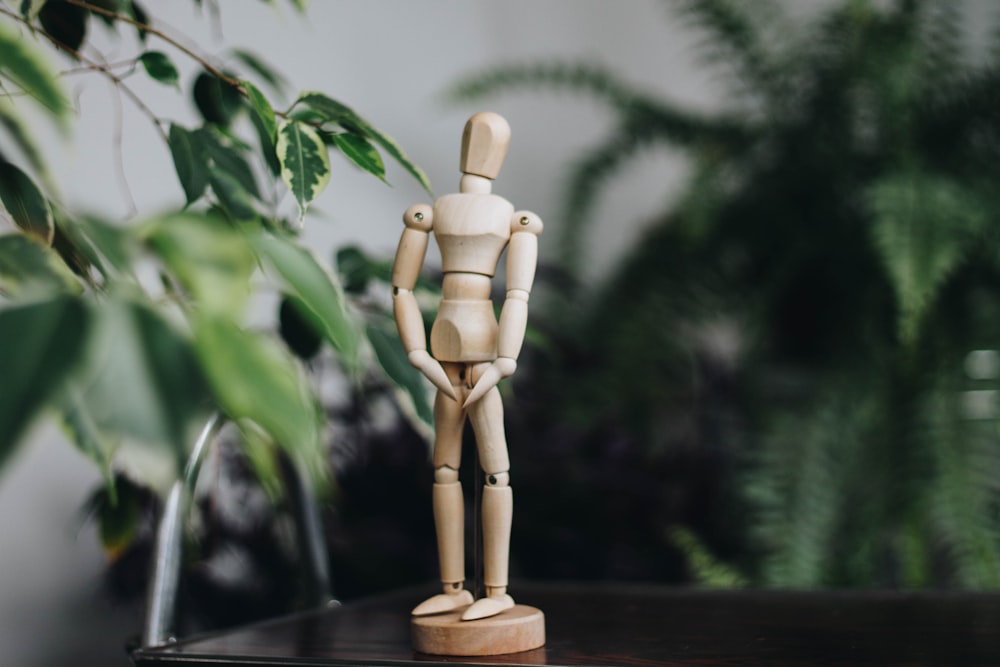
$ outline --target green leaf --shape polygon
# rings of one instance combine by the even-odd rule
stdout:
[[[33,418],[54,399],[78,364],[87,337],[89,318],[83,303],[75,298],[65,296],[28,305],[0,310],[0,371],[4,398],[0,402],[0,465],[8,457]]]
[[[381,180],[385,182],[385,168],[380,155],[367,139],[359,135],[350,132],[333,134],[331,138],[335,145],[346,157],[363,170],[376,176]]]
[[[79,268],[93,266],[97,268],[106,278],[114,275],[109,266],[119,273],[127,275],[132,274],[132,264],[136,253],[137,243],[134,235],[129,229],[117,227],[96,219],[84,217],[69,220],[56,217],[57,233],[53,246],[68,265]]]
[[[247,50],[239,49],[233,49],[230,53],[236,59],[245,65],[271,87],[272,91],[279,94],[288,87],[288,83],[286,79],[257,55]]]
[[[947,178],[926,174],[891,174],[875,183],[867,192],[867,203],[873,219],[872,230],[876,248],[885,267],[898,301],[898,327],[902,339],[910,343],[916,338],[921,320],[947,278],[959,264],[976,231],[982,229],[986,221],[986,208],[979,203],[974,193]]]
[[[182,461],[188,447],[194,418],[203,413],[207,394],[205,382],[194,356],[191,343],[179,334],[169,322],[146,304],[113,294],[95,313],[97,317],[90,355],[94,377],[83,395],[88,414],[103,431],[132,437],[149,444],[168,445]]]
[[[307,306],[294,296],[283,295],[279,305],[278,321],[281,338],[297,358],[307,361],[313,359],[320,350],[324,339],[315,326],[302,313],[310,312]]]
[[[75,274],[89,284],[93,284],[92,270],[96,269],[106,278],[109,273],[99,253],[90,241],[79,231],[74,223],[61,220],[57,215],[56,220],[56,228],[52,248]]]
[[[139,57],[139,61],[143,66],[151,78],[163,84],[179,88],[179,73],[176,67],[171,60],[165,53],[158,51],[146,51]]]
[[[100,431],[87,410],[82,389],[76,381],[69,381],[67,385],[61,408],[63,419],[63,429],[69,439],[80,451],[97,465],[104,479],[108,493],[114,493],[114,477],[111,454],[112,450],[104,433]]]
[[[396,333],[389,333],[385,328],[370,324],[365,331],[379,364],[391,381],[402,390],[409,400],[415,413],[420,421],[428,425],[433,425],[433,412],[429,401],[424,377],[409,363],[407,353]]]
[[[394,139],[376,128],[360,116],[351,108],[321,93],[313,91],[308,91],[301,94],[296,104],[302,103],[321,114],[328,120],[338,124],[348,130],[359,134],[373,141],[380,146],[417,180],[426,191],[433,196],[429,180],[424,172],[409,159]]]
[[[270,173],[276,178],[280,177],[281,167],[276,154],[275,145],[275,139],[270,134],[270,129],[265,127],[264,123],[258,115],[255,113],[249,115],[258,139],[260,152],[263,160]]]
[[[47,1],[48,0],[22,0],[20,6],[20,12],[24,18],[32,21],[37,17],[38,13]]]
[[[127,273],[131,272],[136,253],[137,244],[134,233],[131,229],[116,226],[94,218],[79,218],[74,222],[87,236],[93,245],[107,261],[121,273]]]
[[[150,499],[150,491],[143,489],[122,474],[112,478],[109,486],[96,494],[90,503],[98,519],[100,537],[106,556],[113,561],[123,555],[139,536],[143,527],[145,514],[147,510],[146,504]]]
[[[247,157],[242,154],[252,151],[251,145],[230,127],[225,127],[216,125],[207,127],[204,130],[211,133],[210,139],[214,139],[222,143],[222,145],[237,152],[248,166]],[[254,114],[247,114],[252,117]]]
[[[310,125],[317,126],[327,122],[328,118],[324,115],[312,109],[299,107],[294,109],[288,114],[288,118],[305,123]]]
[[[172,274],[191,295],[197,307],[207,312],[226,315],[236,320],[241,317],[250,294],[250,277],[256,266],[254,254],[245,237],[226,222],[214,216],[188,213],[169,216],[154,221],[146,231],[146,238]]]
[[[175,124],[171,124],[169,132],[168,142],[177,175],[185,194],[187,205],[201,197],[207,187],[208,181],[207,156],[203,144],[199,139],[201,132],[193,132]]]
[[[100,9],[116,13],[122,8],[121,4],[127,0],[88,0],[88,3]],[[98,18],[108,26],[113,27],[116,19],[99,12],[92,12],[96,18]]]
[[[268,100],[258,88],[248,81],[242,79],[241,83],[246,89],[251,106],[267,133],[273,145],[277,140],[277,125],[274,111]]]
[[[274,440],[257,425],[243,420],[238,423],[242,452],[251,468],[255,477],[271,501],[280,506],[284,493],[283,478],[279,458],[279,452],[276,447]]]
[[[23,230],[48,244],[52,243],[54,232],[54,224],[52,212],[48,201],[30,178],[14,165],[0,160],[0,200],[17,225]]]
[[[229,125],[235,116],[243,106],[243,98],[239,91],[222,81],[213,74],[206,71],[199,74],[196,78],[193,87],[192,96],[199,111],[206,122],[216,124],[224,127]]]
[[[338,249],[336,253],[336,267],[344,288],[348,293],[360,294],[365,292],[372,277],[373,271],[372,261],[356,246],[346,246]]]
[[[228,143],[215,131],[209,128],[204,128],[197,133],[197,139],[201,140],[208,156],[214,164],[213,174],[221,170],[229,175],[239,183],[244,190],[256,198],[260,198],[260,192],[252,168],[238,148]]]
[[[78,51],[82,45],[86,36],[89,12],[81,7],[69,3],[64,0],[48,0],[38,13],[38,19],[42,26],[52,39],[72,51]]]
[[[228,172],[220,170],[214,170],[210,177],[210,183],[214,192],[223,208],[233,219],[243,221],[255,219],[257,213],[252,195],[244,189],[243,185]]]
[[[285,121],[280,125],[276,151],[281,167],[281,177],[295,198],[299,212],[299,222],[303,220],[309,204],[325,189],[330,179],[330,165],[326,147],[315,130],[311,127],[296,121]]]
[[[280,275],[289,294],[294,297],[291,302],[300,309],[300,313],[341,355],[341,360],[347,368],[353,371],[357,369],[358,349],[358,331],[346,307],[344,297],[338,284],[309,251],[286,239],[263,233],[254,240],[255,249]]]
[[[0,53],[4,54],[0,61],[0,74],[11,80],[50,111],[59,121],[68,118],[71,108],[64,94],[56,76],[45,61],[33,48],[30,41],[7,25],[0,23]]]
[[[293,451],[314,452],[319,446],[318,432],[319,414],[304,377],[289,354],[271,339],[242,330],[230,320],[218,317],[198,317],[195,321],[195,348],[219,406],[231,419],[238,420],[247,419],[257,424],[271,435],[281,445]]]
[[[31,237],[19,234],[0,236],[0,292],[22,300],[54,296],[58,294],[80,294],[83,288],[72,272],[58,254],[47,245]]]
[[[15,107],[8,99],[0,97],[0,126],[4,127],[8,134],[35,171],[40,177],[45,178],[47,171],[40,152],[31,131],[23,122]]]
[[[128,0],[126,9],[133,19],[139,23],[146,25],[150,25],[150,19],[148,14],[142,6],[135,0]],[[140,43],[145,44],[148,37],[147,31],[136,27],[137,37]]]

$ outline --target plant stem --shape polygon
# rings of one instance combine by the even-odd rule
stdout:
[[[69,54],[87,67],[105,76],[145,115],[151,120],[164,141],[168,143],[168,136],[162,126],[161,121],[149,106],[130,88],[126,85],[123,79],[116,74],[106,65],[100,63],[84,55],[78,51],[64,44],[43,30],[37,30],[28,20],[7,8],[0,6],[0,14],[6,15],[25,25],[31,30],[41,35],[51,43],[57,49]]]
[[[144,32],[155,36],[169,44],[191,58],[200,65],[208,72],[226,84],[234,88],[244,97],[249,98],[247,91],[238,79],[228,75],[210,63],[205,58],[161,31],[151,26],[126,15],[99,7],[84,0],[64,0],[68,3],[109,18],[124,22]],[[281,118],[288,119],[288,113],[274,108],[275,115]],[[320,124],[309,123],[317,128]]]
[[[58,72],[58,76],[66,76],[78,74],[94,72],[95,68],[89,65],[84,65],[84,66],[67,69]],[[131,58],[131,59],[105,64],[106,68],[113,69],[127,67],[134,69],[137,63],[137,58]]]
[[[157,37],[179,50],[197,62],[210,73],[227,84],[239,90],[245,94],[239,81],[212,65],[203,57],[161,31],[151,26],[126,15],[99,7],[83,0],[64,0],[68,3],[108,18],[126,23],[141,31]]]

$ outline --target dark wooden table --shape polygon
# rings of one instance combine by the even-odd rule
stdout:
[[[415,654],[410,647],[408,610],[432,589],[411,589],[330,609],[305,613],[221,633],[185,640],[164,648],[138,650],[132,657],[139,666],[198,665],[377,665],[450,664],[607,665],[1000,665],[1000,595],[936,593],[715,591],[615,585],[518,585],[512,591],[520,602],[541,608],[546,614],[547,646],[520,654],[471,659],[445,658]]]

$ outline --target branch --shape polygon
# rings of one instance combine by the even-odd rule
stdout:
[[[63,70],[57,73],[60,76],[66,76],[84,73],[91,73],[96,71],[94,67],[89,65],[77,67]],[[127,67],[134,69],[138,61],[135,57],[130,59],[106,64],[106,68],[113,69]]]
[[[133,90],[126,85],[122,78],[113,72],[109,67],[86,56],[56,39],[44,30],[39,30],[32,26],[29,21],[20,15],[0,5],[0,13],[8,16],[25,25],[28,29],[41,35],[57,49],[70,55],[89,68],[102,74],[117,86],[122,93],[126,95],[139,110],[150,119],[165,142],[168,142],[168,136],[162,126],[160,118],[143,101]]]
[[[126,218],[133,218],[138,212],[125,169],[124,158],[124,126],[123,111],[121,99],[121,89],[115,98],[116,103],[115,106],[114,143],[117,149],[117,175],[128,205],[129,211]]]
[[[247,91],[239,80],[226,74],[210,63],[202,56],[156,28],[123,14],[108,10],[90,3],[85,0],[64,0],[68,3],[103,16],[126,23],[144,32],[157,37],[179,50],[199,64],[208,72],[236,90],[245,98],[249,98]],[[281,118],[288,119],[288,112],[274,109],[275,115]],[[323,123],[309,123],[316,128]]]
[[[149,118],[165,142],[169,143],[168,135],[162,126],[163,122],[154,112],[131,88],[127,86],[122,78],[103,65],[84,56],[53,39],[46,35],[55,45],[102,74],[117,86],[121,92],[125,94],[140,111]]]
[[[161,31],[151,26],[126,15],[105,9],[89,3],[85,0],[65,0],[66,2],[103,16],[124,22],[142,31],[155,36],[179,50],[202,66],[208,72],[236,90],[245,98],[249,98],[247,91],[239,80],[226,74],[211,64],[203,57]],[[288,112],[274,109],[275,115],[283,119],[288,119]],[[316,127],[322,124],[309,123]]]
[[[246,94],[238,80],[224,73],[216,67],[210,64],[205,58],[159,30],[151,26],[126,15],[99,7],[83,0],[64,0],[68,3],[102,16],[126,23],[141,31],[157,37],[179,50],[197,62],[210,73],[227,84],[239,90],[242,94]]]

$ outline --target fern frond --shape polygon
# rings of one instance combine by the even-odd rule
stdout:
[[[762,32],[757,23],[751,19],[750,10],[730,0],[687,0],[682,3],[681,15],[689,20],[693,26],[706,34],[707,38],[703,45],[707,62],[714,66],[722,66],[733,71],[737,83],[749,90],[755,90],[765,93],[773,100],[780,94],[780,78],[775,59],[765,46]],[[765,22],[775,22],[780,20],[778,9],[773,3],[754,2],[752,11]]]
[[[935,87],[947,84],[956,73],[962,71],[965,58],[962,27],[964,16],[962,2],[938,1],[929,3],[922,9],[918,29],[918,45],[921,51],[922,67],[924,74],[924,87],[933,94]]]
[[[900,340],[907,344],[913,343],[919,330],[919,324],[947,278],[959,264],[978,231],[984,227],[987,217],[974,194],[961,184],[940,176],[917,172],[889,174],[875,182],[867,191],[867,202],[872,221],[873,240],[897,297]]]
[[[777,421],[762,443],[762,449],[746,481],[745,492],[754,510],[754,534],[764,552],[762,577],[764,585],[786,587],[814,587],[828,584],[835,555],[837,532],[846,512],[857,511],[850,507],[860,499],[847,497],[848,481],[856,471],[857,455],[866,439],[870,412],[854,395],[833,395],[800,416],[787,415]]]
[[[447,90],[445,94],[447,99],[458,102],[479,100],[487,96],[511,90],[561,90],[587,95],[620,110],[626,110],[640,93],[624,83],[618,76],[601,66],[582,62],[515,64],[498,67],[475,74],[459,81]]]
[[[582,242],[586,237],[585,232],[592,219],[592,211],[601,188],[617,174],[638,151],[664,147],[687,147],[700,146],[713,153],[713,161],[722,168],[727,157],[740,154],[754,139],[753,131],[747,126],[727,119],[701,119],[665,105],[637,100],[623,118],[620,126],[606,142],[589,151],[575,163],[570,173],[564,192],[565,210],[560,247],[564,264],[572,273],[582,260]]]
[[[944,81],[930,98],[923,112],[925,118],[924,141],[947,145],[967,159],[966,150],[971,149],[977,152],[984,150],[997,151],[998,131],[996,120],[997,109],[1000,109],[1000,62],[985,67],[967,70]],[[991,159],[986,166],[992,167],[995,161]],[[969,166],[967,162],[960,166]]]
[[[738,178],[741,174],[729,173],[736,170],[738,161],[727,165],[719,153],[708,147],[696,154],[690,179],[672,214],[679,233],[694,240],[703,240],[715,227],[719,221],[721,209],[738,186]]]
[[[746,576],[733,567],[719,560],[693,531],[685,527],[675,526],[667,530],[667,539],[685,555],[688,567],[697,582],[703,586],[723,588],[742,588],[747,586],[749,582]]]
[[[996,515],[1000,507],[1000,489],[997,481],[1000,477],[1000,445],[993,422],[970,419],[962,413],[962,394],[952,383],[936,389],[928,395],[926,414],[931,415],[931,420],[924,432],[933,448],[936,476],[929,488],[930,519],[950,558],[959,584],[970,589],[1000,589],[1000,518]]]
[[[727,115],[707,116],[689,112],[674,106],[639,96],[633,99],[623,115],[625,131],[647,141],[660,141],[682,147],[710,144],[716,147],[720,153],[727,155],[740,153],[748,147],[757,135],[757,128],[746,120]]]
[[[608,141],[591,150],[574,164],[564,190],[563,201],[568,202],[562,218],[565,222],[561,230],[559,245],[560,259],[571,275],[578,275],[578,269],[585,264],[583,243],[586,238],[586,229],[593,219],[593,211],[603,184],[610,180],[642,146],[642,138],[628,133],[616,133]]]

